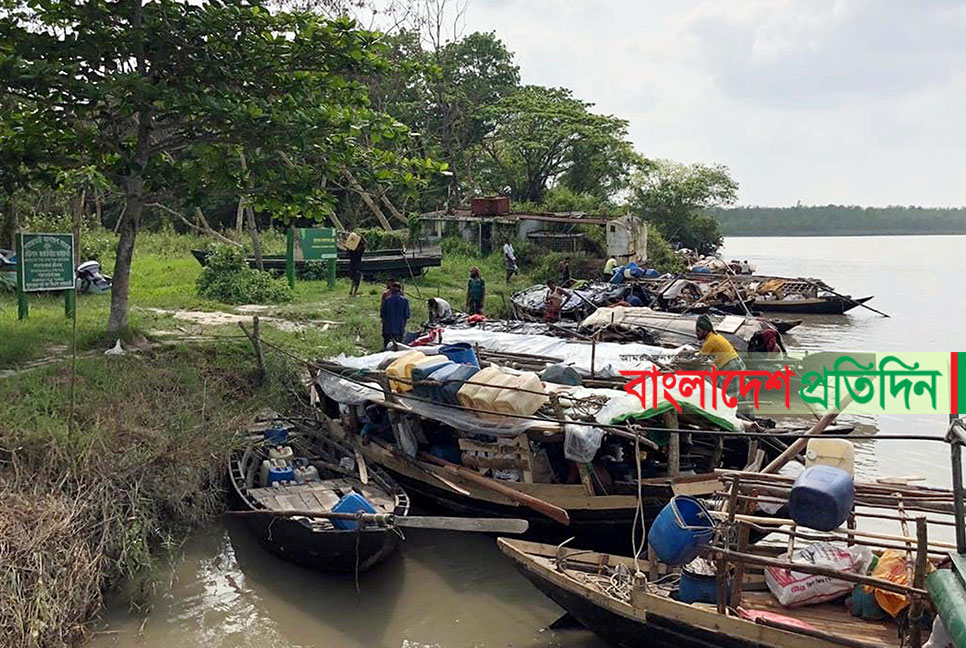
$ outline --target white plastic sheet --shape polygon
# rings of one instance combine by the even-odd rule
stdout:
[[[584,376],[591,375],[591,361],[593,356],[596,375],[600,377],[621,377],[620,370],[645,369],[652,367],[651,358],[678,354],[683,347],[672,349],[638,343],[597,342],[595,353],[590,343],[577,342],[556,337],[543,335],[528,335],[482,330],[476,328],[460,329],[447,328],[441,333],[445,344],[464,342],[492,351],[548,356],[560,359],[563,363],[571,366]]]

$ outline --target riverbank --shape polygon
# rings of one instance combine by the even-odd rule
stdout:
[[[291,409],[298,368],[271,357],[266,381],[259,380],[250,346],[237,340],[219,344],[165,346],[119,357],[103,356],[78,359],[71,417],[69,367],[54,364],[0,380],[0,507],[0,538],[0,644],[14,646],[69,646],[84,640],[90,620],[99,612],[105,591],[114,591],[133,605],[145,605],[155,595],[161,574],[189,532],[224,509],[224,456],[253,413],[266,407]]]

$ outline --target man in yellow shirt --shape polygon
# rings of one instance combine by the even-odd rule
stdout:
[[[696,323],[696,336],[702,343],[700,353],[714,356],[714,364],[717,369],[733,371],[745,369],[745,365],[732,345],[725,337],[714,331],[713,325],[708,315],[700,315]]]

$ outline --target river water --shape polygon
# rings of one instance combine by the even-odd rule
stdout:
[[[96,648],[240,647],[275,648],[409,648],[546,647],[599,648],[606,644],[582,630],[542,631],[562,612],[521,577],[500,554],[491,538],[466,534],[409,532],[403,551],[355,583],[353,576],[335,576],[302,570],[262,550],[240,524],[232,520],[213,525],[191,539],[166,588],[145,617],[114,608],[104,616],[104,631],[92,641]],[[729,238],[722,253],[725,259],[749,259],[761,273],[822,278],[841,292],[855,296],[876,295],[870,305],[891,315],[885,318],[860,308],[844,316],[807,316],[787,341],[792,348],[844,351],[951,351],[959,344],[962,312],[966,306],[966,271],[961,261],[966,243],[964,236],[834,237]],[[857,443],[857,465],[863,475],[918,475],[937,486],[949,486],[949,451],[941,443],[884,441]],[[946,416],[897,415],[851,419],[858,425],[890,433],[942,435]]]

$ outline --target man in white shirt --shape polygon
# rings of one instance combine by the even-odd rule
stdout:
[[[517,266],[514,249],[510,240],[507,240],[503,246],[503,250],[505,259],[506,275],[506,283],[509,283],[512,277],[517,271]]]
[[[437,297],[428,299],[429,322],[432,324],[442,320],[453,318],[453,312],[450,304],[442,298]]]

